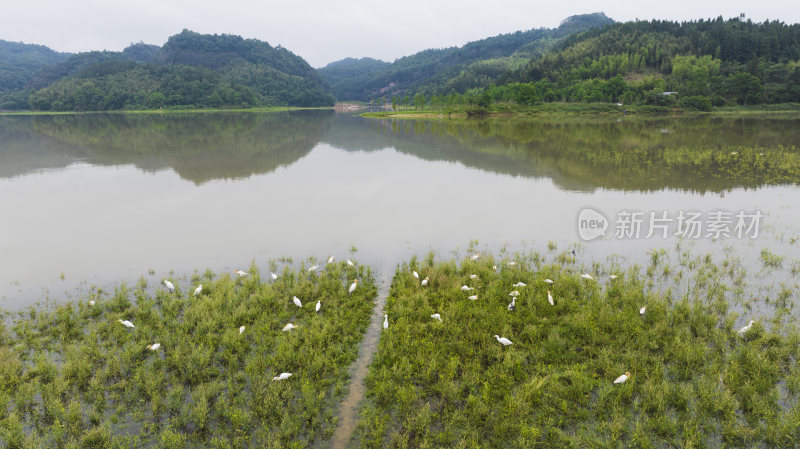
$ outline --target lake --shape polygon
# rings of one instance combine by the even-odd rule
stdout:
[[[14,310],[39,301],[62,301],[93,288],[110,289],[120,282],[135,283],[141,276],[154,285],[167,276],[185,277],[196,271],[246,269],[253,261],[264,274],[273,260],[297,265],[310,256],[323,263],[331,255],[372,265],[387,278],[401,260],[433,251],[444,258],[474,250],[496,252],[534,251],[553,255],[574,249],[580,262],[647,263],[652,249],[681,247],[721,257],[734,251],[763,283],[796,282],[800,256],[800,119],[779,117],[578,118],[548,119],[517,118],[412,120],[367,119],[325,110],[308,111],[24,116],[0,116],[0,307]],[[764,276],[764,249],[783,260],[781,274]]]

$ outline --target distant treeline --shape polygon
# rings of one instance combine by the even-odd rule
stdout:
[[[172,108],[199,108],[277,106],[333,106],[334,99],[317,73],[306,61],[281,47],[271,47],[268,43],[232,35],[205,35],[186,30],[171,37],[163,47],[135,44],[120,52],[89,52],[71,56],[55,64],[41,66],[20,89],[12,88],[20,84],[18,71],[15,85],[0,91],[0,109],[28,109],[44,111],[77,111]]]
[[[720,18],[693,22],[643,21],[620,23],[573,34],[554,46],[552,50],[541,56],[533,58],[523,67],[506,71],[487,86],[459,91],[448,87],[448,82],[422,92],[409,92],[394,101],[401,104],[406,97],[417,106],[420,95],[441,105],[454,103],[484,106],[502,102],[528,105],[551,102],[600,102],[681,107],[685,109],[711,110],[713,106],[766,104],[800,102],[800,25],[788,25],[775,21],[757,23],[739,18],[724,20]],[[460,73],[460,78],[469,77],[469,73]]]

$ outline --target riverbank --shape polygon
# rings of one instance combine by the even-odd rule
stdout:
[[[546,103],[532,106],[522,106],[510,104],[494,105],[487,108],[469,107],[443,108],[439,110],[414,110],[410,109],[389,111],[365,112],[360,116],[372,118],[441,118],[460,119],[476,117],[539,117],[543,118],[569,116],[588,116],[611,117],[650,116],[659,117],[693,115],[718,115],[722,116],[751,115],[777,115],[800,116],[800,104],[758,105],[754,106],[724,107],[715,107],[711,112],[682,109],[675,107],[640,105],[621,105],[606,103]]]
[[[180,108],[172,109],[121,110],[97,111],[0,111],[0,116],[28,116],[51,115],[81,115],[104,114],[151,114],[155,115],[174,114],[220,113],[233,112],[266,113],[264,112],[280,112],[302,110],[333,110],[333,107],[287,107],[278,106],[274,107],[244,108],[190,108],[184,109]]]

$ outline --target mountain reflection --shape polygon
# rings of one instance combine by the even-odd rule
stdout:
[[[800,183],[800,120],[773,118],[716,118],[701,116],[661,119],[657,118],[589,119],[570,117],[562,120],[506,117],[472,120],[375,120],[339,114],[327,110],[262,113],[248,112],[166,114],[103,114],[0,117],[0,177],[13,177],[43,169],[62,168],[76,162],[104,165],[131,164],[147,172],[172,168],[178,175],[197,184],[216,179],[236,179],[264,173],[295,163],[321,142],[349,151],[374,151],[389,147],[427,161],[447,161],[501,174],[552,179],[561,189],[589,191],[599,188],[644,191],[667,189],[716,192],[734,188]]]

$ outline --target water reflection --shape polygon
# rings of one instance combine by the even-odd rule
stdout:
[[[233,179],[274,171],[277,167],[294,164],[322,141],[348,151],[375,151],[389,147],[427,161],[449,161],[495,173],[552,180],[560,188],[573,191],[592,191],[598,188],[632,191],[653,191],[667,188],[700,192],[719,192],[740,187],[789,184],[800,182],[800,119],[724,118],[701,117],[658,119],[627,118],[623,120],[567,118],[559,121],[522,118],[497,118],[482,120],[372,120],[324,111],[298,111],[282,113],[231,113],[145,115],[111,114],[19,117],[0,117],[0,177],[13,177],[41,169],[65,167],[78,160],[97,165],[132,164],[145,172],[172,168],[181,178],[200,184],[215,179]]]
[[[144,171],[151,172],[172,168],[181,178],[200,184],[215,179],[235,179],[273,171],[278,167],[292,164],[310,152],[331,125],[335,113],[326,110],[268,113],[233,112],[218,114],[104,114],[14,117],[0,117],[0,167],[0,176],[11,177],[40,169],[61,168],[79,160],[96,165],[133,165]]]

